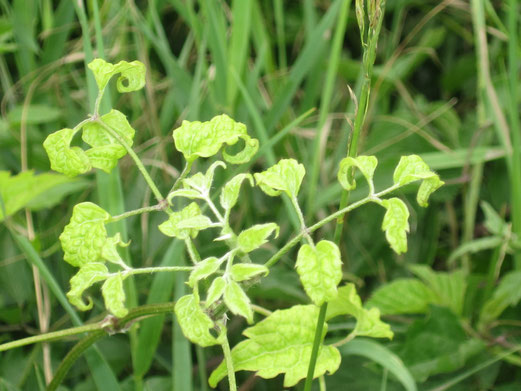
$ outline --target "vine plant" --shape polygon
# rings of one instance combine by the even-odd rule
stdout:
[[[214,201],[212,184],[215,170],[227,168],[227,164],[241,164],[249,161],[258,150],[258,141],[247,134],[246,126],[223,114],[206,122],[184,121],[173,133],[175,147],[185,158],[186,166],[165,198],[161,193],[132,147],[135,131],[122,113],[114,109],[101,116],[99,112],[99,104],[110,78],[119,73],[117,87],[119,92],[129,92],[143,88],[145,81],[145,67],[138,61],[113,64],[97,58],[89,64],[100,91],[92,114],[72,129],[65,128],[49,135],[44,143],[53,169],[69,176],[76,176],[95,168],[110,172],[124,155],[129,154],[157,199],[156,205],[113,216],[94,203],[82,202],[74,206],[71,220],[60,236],[65,261],[80,269],[71,279],[67,298],[79,309],[85,311],[92,307],[92,300],[83,298],[85,290],[99,282],[106,307],[112,317],[121,318],[127,315],[123,281],[130,276],[144,273],[190,271],[188,283],[193,292],[182,297],[172,306],[184,334],[190,341],[204,347],[221,344],[225,360],[210,374],[209,383],[213,388],[227,375],[230,389],[236,391],[235,371],[256,371],[258,376],[269,378],[284,373],[284,387],[290,387],[306,377],[311,356],[320,307],[327,302],[326,322],[339,315],[352,315],[356,320],[356,327],[344,338],[331,345],[323,343],[328,323],[323,324],[319,348],[315,358],[313,378],[337,371],[341,360],[337,347],[359,336],[379,338],[393,338],[390,326],[381,321],[378,308],[365,309],[353,284],[342,284],[342,263],[340,250],[334,242],[314,239],[314,232],[324,225],[367,203],[376,203],[385,209],[382,228],[391,247],[397,254],[407,252],[408,208],[400,198],[387,196],[394,191],[414,181],[422,181],[416,196],[419,206],[427,206],[429,195],[444,183],[418,155],[402,156],[394,172],[392,186],[379,191],[374,188],[373,177],[378,162],[375,156],[345,157],[339,164],[338,179],[343,188],[349,191],[356,187],[351,170],[358,169],[368,183],[369,194],[365,198],[344,207],[312,225],[306,223],[299,205],[298,194],[305,175],[305,167],[294,159],[283,159],[263,172],[237,174],[220,189],[219,206]],[[121,235],[108,236],[105,225],[134,215],[154,211],[165,212],[166,220],[157,227],[164,235],[184,241],[193,265],[188,267],[159,267],[131,268],[119,255],[117,247],[130,245],[121,241]],[[288,197],[300,220],[301,230],[264,263],[253,263],[249,255],[279,233],[279,225],[275,222],[254,225],[236,234],[229,224],[231,211],[238,202],[242,182],[246,182],[272,197]],[[299,244],[295,267],[310,303],[276,311],[257,322],[246,288],[253,282],[258,282],[283,255]],[[198,232],[208,229],[215,230],[217,240],[226,242],[229,251],[204,259],[200,258],[195,243]],[[235,315],[244,317],[250,326],[242,333],[247,338],[231,349],[227,338],[226,321],[228,311]],[[190,173],[196,159],[214,157],[220,150],[224,161],[216,160],[205,173]],[[91,146],[87,150],[71,145],[73,137],[81,130],[83,142]],[[244,148],[233,156],[226,151],[226,146],[236,144],[240,139],[244,140]],[[184,208],[174,208],[177,197],[189,200]],[[212,281],[205,292],[200,285],[201,280]],[[116,264],[117,271],[110,271],[105,262]],[[206,205],[212,215],[204,214],[200,205]]]

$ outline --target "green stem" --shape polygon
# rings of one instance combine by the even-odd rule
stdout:
[[[178,189],[181,184],[182,180],[188,175],[191,169],[193,162],[189,162],[187,161],[183,170],[179,176],[176,180],[169,193],[170,193]]]
[[[230,391],[237,391],[237,387],[236,383],[235,374],[231,352],[228,339],[226,333],[226,329],[223,325],[221,331],[222,334],[220,338],[222,342],[221,344],[223,351],[227,368],[227,372],[229,383],[229,387]]]
[[[123,146],[134,161],[137,167],[143,176],[148,185],[152,191],[157,200],[161,203],[164,199],[164,198],[144,166],[141,160],[133,150],[127,143],[114,129],[99,118],[93,121],[97,123],[101,126],[114,138]]]
[[[290,198],[295,210],[296,210],[300,223],[303,235],[311,246],[314,247],[314,242],[310,235],[309,236],[308,230],[306,226],[303,214],[298,202],[297,198],[293,196],[293,197]]]
[[[325,320],[327,309],[327,302],[320,307],[319,314],[315,331],[315,336],[314,340],[306,379],[304,387],[304,391],[311,391],[311,387],[314,375],[316,363],[318,356],[320,347],[322,340],[322,336]]]
[[[150,212],[162,210],[164,205],[158,204],[157,205],[146,207],[141,208],[123,213],[119,215],[113,216],[108,219],[107,223],[111,223],[119,221],[132,216]]]
[[[194,264],[196,264],[200,262],[201,260],[200,256],[195,247],[191,239],[188,237],[186,240],[185,238],[185,242],[190,258]]]
[[[142,268],[128,269],[120,273],[125,276],[141,274],[155,273],[160,272],[171,272],[192,271],[194,267],[174,266],[165,266],[163,267],[152,267]]]
[[[354,330],[353,331],[349,333],[346,337],[340,340],[333,344],[332,345],[332,346],[337,347],[341,346],[349,342],[356,337],[356,334]]]

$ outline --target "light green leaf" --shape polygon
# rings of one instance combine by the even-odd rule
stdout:
[[[207,295],[206,303],[205,304],[206,308],[210,307],[213,303],[217,301],[223,294],[226,286],[226,282],[224,278],[220,276],[217,276],[213,281],[208,290]]]
[[[167,199],[168,203],[172,205],[172,199],[176,197],[182,197],[192,199],[201,199],[203,198],[201,194],[197,191],[192,189],[178,189],[168,194]]]
[[[174,310],[183,333],[190,341],[203,347],[211,346],[218,344],[217,339],[210,333],[210,329],[214,328],[214,323],[210,318],[201,308],[194,295],[190,294],[182,297],[176,302]]]
[[[247,319],[248,323],[252,324],[253,320],[253,312],[250,305],[250,301],[248,297],[239,285],[239,284],[234,281],[228,281],[224,290],[224,301],[225,303],[232,313],[242,316]]]
[[[107,231],[103,223],[111,217],[105,210],[93,203],[89,202],[85,202],[75,205],[70,222],[64,229],[63,233],[59,236],[64,253],[64,260],[74,266],[81,267],[89,263],[99,261],[102,257],[102,250],[105,245],[107,238]]]
[[[188,282],[189,286],[193,287],[197,281],[204,279],[216,272],[219,268],[222,262],[222,261],[215,257],[210,257],[198,263],[190,274]]]
[[[285,192],[290,198],[297,197],[305,172],[304,166],[293,159],[282,159],[275,165],[260,173],[255,173],[254,176],[258,186],[267,194],[271,196],[278,196],[281,192]]]
[[[284,374],[284,387],[292,387],[306,376],[312,348],[319,309],[313,305],[297,305],[289,309],[278,310],[255,325],[245,330],[244,334],[248,339],[237,344],[232,350],[232,357],[235,371],[255,371],[257,375],[263,378],[273,378],[280,374]],[[339,352],[335,347],[320,345],[314,378],[321,376],[327,372],[331,374],[337,370],[341,360]],[[214,370],[209,379],[210,386],[215,387],[226,375],[226,364],[224,361]],[[327,331],[327,324],[325,323],[322,335],[322,341]]]
[[[71,303],[76,306],[79,310],[84,311],[88,310],[92,308],[92,302],[90,298],[88,298],[88,304],[85,304],[82,298],[83,292],[95,283],[106,279],[109,273],[107,268],[103,263],[97,262],[92,262],[81,267],[76,274],[70,279],[70,289],[67,293],[67,297]]]
[[[356,188],[356,182],[353,178],[352,182],[349,182],[349,172],[353,166],[358,168],[362,173],[372,188],[374,172],[378,163],[377,158],[373,156],[359,156],[355,158],[349,157],[344,158],[340,163],[338,174],[338,180],[344,189],[348,190],[352,190]]]
[[[208,195],[212,186],[215,169],[218,167],[226,168],[226,164],[221,161],[216,161],[210,166],[205,174],[197,173],[191,177],[184,179],[183,182],[185,188],[190,188],[197,191],[204,196]]]
[[[480,324],[485,325],[498,318],[507,307],[517,305],[521,298],[521,271],[512,271],[504,275],[496,289],[494,291],[492,297],[485,302],[480,314]]]
[[[245,253],[248,253],[258,248],[267,242],[267,238],[271,233],[275,231],[275,239],[278,235],[279,231],[279,226],[274,223],[269,223],[265,224],[261,224],[255,225],[245,230],[240,233],[237,239],[237,243],[239,250]]]
[[[387,209],[383,219],[382,228],[385,232],[386,238],[392,249],[398,254],[407,252],[407,234],[409,231],[409,224],[408,222],[409,212],[404,202],[398,198],[390,198],[382,201],[381,205]]]
[[[117,246],[126,247],[131,243],[124,243],[121,239],[120,233],[116,233],[116,235],[112,237],[107,238],[102,248],[101,253],[101,257],[106,260],[117,264],[123,262],[123,260],[119,254],[117,250]]]
[[[481,201],[480,204],[481,208],[484,213],[485,217],[484,225],[491,234],[505,236],[508,231],[508,224],[504,220],[494,209],[490,204],[485,201]]]
[[[33,171],[24,171],[17,175],[11,176],[8,171],[0,171],[0,222],[6,217],[12,215],[24,207],[32,207],[38,203],[42,204],[42,199],[49,198],[49,195],[58,190],[63,189],[62,185],[80,184],[79,180],[69,178],[63,175],[52,173],[43,173],[36,176]],[[58,202],[60,197],[56,196],[52,201]],[[4,208],[6,215],[4,217]]]
[[[365,336],[375,338],[393,338],[393,333],[390,329],[390,326],[380,320],[380,312],[377,308],[365,309],[360,298],[357,293],[354,284],[350,283],[338,289],[338,296],[329,302],[326,315],[326,321],[338,315],[352,315],[357,321],[354,331],[356,336]]]
[[[342,278],[342,265],[340,252],[336,244],[330,241],[322,240],[314,248],[308,244],[304,244],[298,252],[296,266],[301,281],[307,294],[317,306],[333,299],[337,296],[337,286],[340,282]]]
[[[242,263],[240,264],[236,264],[232,266],[231,271],[231,276],[233,280],[239,282],[243,281],[248,280],[260,274],[264,274],[265,276],[269,273],[269,269],[264,265],[249,263],[250,264]]]
[[[399,279],[380,287],[374,292],[367,303],[367,307],[376,307],[380,309],[381,313],[385,315],[406,314],[418,314],[427,313],[430,304],[438,303],[438,299],[434,291],[422,282],[416,279]]]
[[[240,187],[242,183],[245,179],[248,179],[252,188],[254,185],[253,176],[250,174],[238,174],[226,183],[221,192],[220,199],[220,203],[223,208],[227,210],[231,209],[232,207],[236,205],[239,195]]]
[[[92,147],[86,153],[93,167],[99,168],[108,173],[116,166],[117,162],[121,157],[125,156],[127,152],[120,142],[114,138],[97,122],[90,122],[84,125],[83,130],[82,139]],[[132,146],[135,133],[124,114],[116,110],[111,110],[110,112],[102,116],[101,120],[114,130],[118,135],[128,146]]]
[[[71,142],[76,132],[74,129],[65,128],[50,134],[43,143],[44,149],[45,149],[51,163],[51,168],[56,171],[71,177],[87,172],[92,168],[89,158],[81,148],[77,147],[70,147]]]
[[[186,239],[190,237],[195,238],[200,230],[207,228],[211,225],[211,220],[207,217],[203,215],[198,205],[194,202],[193,202],[178,212],[174,212],[170,215],[168,220],[159,225],[159,230],[166,235],[172,237],[176,237],[182,240]]]
[[[104,299],[105,303],[105,307],[114,315],[119,318],[126,316],[128,314],[128,310],[125,306],[125,298],[126,300],[125,292],[123,286],[123,277],[119,273],[108,278],[105,282],[102,287],[102,292]]]
[[[432,193],[444,184],[444,182],[440,180],[439,176],[432,171],[419,155],[410,155],[408,156],[402,156],[394,172],[393,177],[394,183],[402,186],[417,180],[423,180],[417,194],[417,201],[419,205],[424,207],[428,206],[428,199]]]
[[[92,71],[96,80],[99,90],[104,90],[111,77],[119,73],[121,74],[117,81],[117,88],[119,92],[129,92],[141,89],[145,84],[145,77],[146,69],[143,63],[136,61],[129,62],[125,61],[121,61],[116,64],[109,63],[100,58],[96,58],[87,65]]]
[[[209,121],[205,122],[193,121],[183,121],[182,126],[174,130],[173,135],[176,149],[182,153],[188,162],[192,162],[199,157],[209,157],[217,154],[224,144],[233,145],[237,143],[239,139],[243,139],[245,143],[244,150],[235,155],[231,156],[223,152],[223,156],[226,161],[235,164],[247,163],[256,152],[258,148],[258,140],[250,138],[244,124],[235,121],[225,114],[213,118]]]

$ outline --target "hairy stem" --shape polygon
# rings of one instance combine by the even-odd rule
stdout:
[[[113,216],[108,219],[107,223],[111,223],[119,221],[132,216],[150,212],[162,210],[164,205],[160,204],[141,208],[126,212],[119,215]]]
[[[291,196],[291,201],[297,213],[301,227],[303,235],[308,242],[313,248],[314,246],[314,242],[310,235],[309,236],[308,230],[305,223],[304,216],[298,202],[297,198],[293,196],[292,198]]]
[[[222,335],[220,336],[221,344],[223,351],[227,368],[227,374],[229,382],[229,387],[230,391],[237,391],[237,387],[236,383],[235,374],[231,352],[228,339],[226,333],[226,329],[223,325],[221,331]]]

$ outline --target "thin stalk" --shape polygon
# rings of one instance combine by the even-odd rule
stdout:
[[[145,213],[162,210],[164,205],[160,204],[141,208],[126,212],[119,215],[113,216],[108,219],[107,223],[111,223],[119,221],[129,217]]]
[[[201,260],[200,256],[195,247],[190,237],[189,237],[185,239],[185,244],[191,260],[195,264],[199,263]]]
[[[161,203],[164,199],[164,198],[144,166],[141,160],[133,150],[126,142],[114,129],[98,118],[93,121],[97,123],[101,126],[114,138],[123,146],[134,161],[137,167],[143,176],[148,185],[152,191],[157,200]]]
[[[153,273],[160,272],[171,272],[192,271],[194,267],[172,266],[166,266],[162,267],[151,267],[143,268],[129,269],[120,273],[124,276]],[[113,275],[118,274],[117,272]]]
[[[229,387],[230,391],[237,391],[237,387],[236,383],[235,374],[231,352],[228,339],[226,333],[226,327],[222,326],[221,344],[223,351],[226,364],[227,368],[227,374],[229,382]]]
[[[312,349],[307,375],[304,387],[304,391],[310,391],[314,375],[316,363],[318,356],[320,347],[322,340],[322,336],[325,320],[327,309],[327,302],[320,307],[320,310],[315,331],[315,336]]]
[[[296,197],[291,197],[291,201],[297,213],[301,227],[301,228],[303,235],[308,242],[313,248],[314,246],[314,242],[310,235],[309,234],[305,223],[304,216],[301,210]]]
[[[193,162],[189,162],[187,161],[183,170],[179,176],[176,180],[169,193],[170,193],[178,189],[181,184],[181,181],[187,176],[191,169]]]

